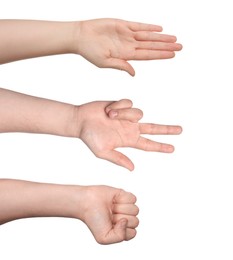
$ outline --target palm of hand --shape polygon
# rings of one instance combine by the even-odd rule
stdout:
[[[106,113],[106,107],[114,106],[112,102],[104,101],[99,101],[85,104],[78,107],[78,111],[77,115],[79,124],[79,128],[77,136],[88,146],[97,157],[107,160],[130,170],[134,170],[134,165],[130,159],[115,149],[122,147],[128,147],[135,148],[147,151],[151,151],[164,152],[168,153],[173,152],[174,148],[172,145],[159,143],[141,136],[141,134],[177,134],[181,133],[181,128],[178,126],[168,126],[145,123],[138,123],[139,118],[135,116],[134,109],[129,107],[127,117],[123,115],[123,119],[110,119]],[[115,105],[120,102],[114,102]],[[131,117],[131,120],[126,119]]]
[[[117,148],[124,147],[135,147],[140,137],[139,123],[133,123],[129,121],[123,120],[112,120],[108,118],[104,115],[102,115],[101,118],[95,118],[96,122],[92,122],[88,124],[88,126],[83,129],[82,136],[81,138],[98,157],[103,156],[107,153]]]
[[[105,68],[108,67],[126,71],[133,76],[135,72],[132,66],[126,61],[131,60],[144,60],[165,59],[174,57],[174,51],[178,51],[181,50],[182,46],[176,42],[176,37],[157,33],[162,31],[162,27],[154,25],[130,22],[117,19],[97,19],[95,20],[84,21],[79,24],[78,28],[77,39],[78,45],[75,52],[81,55],[89,61],[99,67]]]
[[[119,165],[125,166],[126,168],[130,168],[132,163],[126,156],[115,150],[116,148],[125,147],[137,147],[137,144],[140,139],[140,134],[139,123],[133,123],[127,120],[113,120],[108,117],[105,112],[105,107],[112,102],[93,102],[88,104],[80,106],[79,109],[84,110],[82,113],[86,115],[91,115],[84,119],[80,133],[80,137],[83,141],[91,150],[97,157],[111,161]]]
[[[124,28],[124,26],[116,26],[114,19],[99,19],[95,20],[86,21],[82,22],[81,27],[79,33],[79,42],[78,53],[91,62],[96,65],[100,67],[107,67],[106,61],[110,58],[116,58],[126,60],[131,59],[134,52],[134,42],[132,38],[132,33],[128,28]]]

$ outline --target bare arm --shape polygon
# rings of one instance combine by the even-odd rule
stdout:
[[[96,19],[93,20],[70,22],[37,21],[29,20],[0,20],[0,64],[28,58],[51,55],[70,53],[78,54],[99,67],[104,68],[113,68],[127,71],[132,77],[135,73],[133,67],[126,61],[133,60],[148,60],[174,58],[176,51],[182,50],[182,45],[176,42],[176,36],[161,34],[162,26],[132,22],[116,19]]]
[[[138,209],[135,203],[137,198],[132,194],[116,188],[105,186],[88,186],[66,185],[49,184],[5,179],[0,179],[0,224],[23,218],[40,217],[56,217],[77,218],[84,222],[90,230],[98,243],[105,244],[117,243],[125,240],[129,240],[135,237],[136,233],[135,229],[139,223],[137,217]]]
[[[12,91],[0,88],[0,133],[13,132],[38,133],[43,134],[48,134],[72,137],[74,132],[73,125],[74,127],[74,110],[75,106],[68,104],[51,100],[36,97],[27,95]]]
[[[36,21],[30,20],[0,20],[0,64],[1,64],[18,60],[50,55],[63,54],[71,52],[73,29],[73,23],[69,22]]]
[[[172,145],[160,143],[141,136],[143,134],[151,135],[166,134],[173,135],[180,134],[182,130],[180,126],[161,125],[150,123],[138,123],[142,116],[142,110],[133,107],[132,101],[125,99],[118,101],[97,101],[77,106],[60,102],[26,95],[4,89],[0,89],[0,133],[7,132],[23,132],[45,134],[50,134],[63,136],[80,138],[91,150],[97,157],[107,160],[133,171],[134,166],[130,159],[115,149],[122,147],[129,147],[149,151],[170,153],[174,151],[174,147]]]

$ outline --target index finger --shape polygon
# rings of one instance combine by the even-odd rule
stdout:
[[[136,22],[128,22],[128,27],[133,31],[151,31],[162,32],[163,28],[162,27],[158,25],[148,24]]]
[[[159,135],[177,135],[181,133],[182,131],[182,130],[181,126],[167,125],[163,125],[148,123],[140,123],[139,125],[140,133],[142,134]]]

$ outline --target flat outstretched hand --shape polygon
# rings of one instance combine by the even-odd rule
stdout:
[[[134,165],[130,159],[115,149],[122,147],[129,147],[147,151],[170,153],[174,151],[174,147],[172,145],[160,143],[141,136],[142,134],[155,135],[174,135],[179,134],[183,131],[180,126],[175,126],[161,125],[149,123],[141,123],[137,122],[142,118],[142,111],[136,108],[132,108],[132,101],[125,99],[115,102],[99,101],[88,103],[77,107],[77,118],[78,126],[77,135],[91,150],[97,157],[107,160],[120,166],[122,166],[132,171],[134,169]]]
[[[173,58],[175,55],[175,51],[179,51],[183,48],[181,44],[176,43],[176,36],[161,34],[162,27],[156,25],[125,21],[118,19],[95,19],[93,20],[82,21],[76,23],[76,27],[74,35],[74,53],[80,54],[86,59],[97,66],[103,68],[113,68],[126,71],[131,75],[134,76],[135,72],[132,66],[126,61],[131,60],[149,60]]]

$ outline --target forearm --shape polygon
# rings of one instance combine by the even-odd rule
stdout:
[[[21,132],[34,133],[47,134],[58,135],[62,136],[73,137],[75,132],[75,127],[74,114],[76,109],[74,105],[64,103],[41,98],[31,96],[23,94],[0,88],[0,133],[9,132]]]
[[[61,217],[78,218],[80,219],[83,212],[82,206],[83,194],[86,188],[81,186],[64,185],[37,183],[32,182],[15,180],[0,179],[0,225],[10,221],[23,218],[40,217]]]
[[[68,53],[72,52],[73,34],[74,26],[74,22],[60,22],[44,21],[22,20],[0,20],[0,64],[18,60],[42,56],[46,56],[51,55]]]

